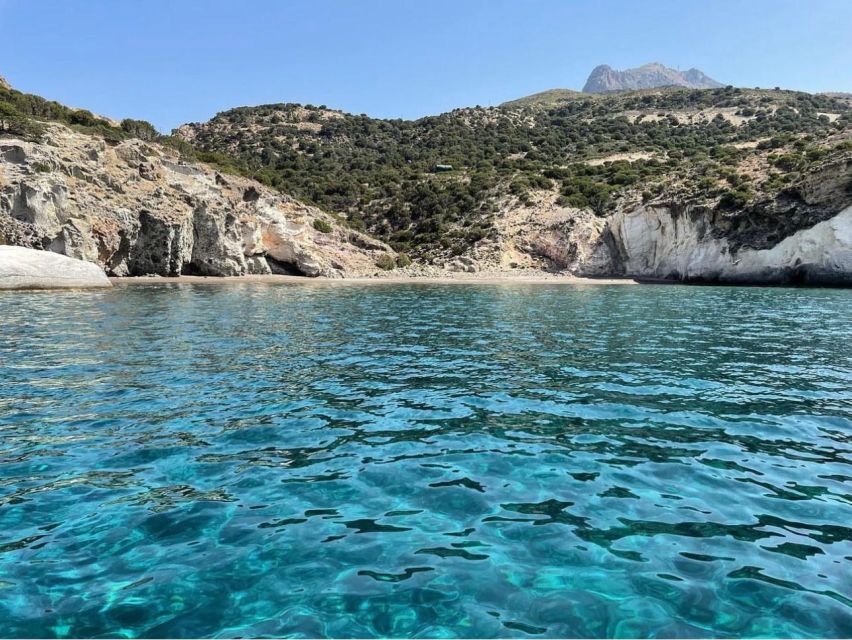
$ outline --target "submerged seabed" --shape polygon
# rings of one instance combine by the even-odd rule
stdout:
[[[461,636],[852,636],[852,292],[841,290],[530,285],[218,286],[165,284],[90,292],[0,295],[0,636]]]

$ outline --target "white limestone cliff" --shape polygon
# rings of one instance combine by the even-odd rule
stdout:
[[[852,284],[852,207],[847,207],[834,216],[811,227],[797,231],[769,248],[759,249],[745,247],[733,248],[728,239],[714,232],[704,211],[687,210],[675,213],[669,207],[647,206],[624,212],[616,212],[608,222],[609,242],[600,246],[599,251],[610,254],[608,271],[620,271],[625,276],[653,279],[718,282],[767,283]]]
[[[386,245],[338,223],[334,217],[245,178],[222,174],[205,165],[182,162],[177,150],[132,138],[113,146],[98,138],[81,134],[59,124],[48,124],[41,141],[29,141],[0,135],[0,242],[43,249],[95,263],[114,276],[149,275],[174,276],[184,274],[220,276],[281,272],[313,276],[340,277],[375,273],[377,258],[394,252]]]

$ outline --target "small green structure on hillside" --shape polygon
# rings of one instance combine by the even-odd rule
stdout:
[[[436,164],[435,167],[435,172],[439,173],[442,172],[449,172],[454,170],[454,169],[453,165],[447,164]]]

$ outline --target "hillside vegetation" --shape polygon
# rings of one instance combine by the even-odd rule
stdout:
[[[555,89],[496,107],[473,107],[412,121],[376,119],[308,105],[282,104],[237,108],[219,114],[206,123],[185,125],[166,137],[145,121],[128,119],[118,122],[0,85],[0,130],[34,140],[43,134],[44,122],[55,121],[113,144],[135,137],[176,148],[185,160],[208,162],[220,172],[245,175],[335,215],[341,222],[384,239],[396,249],[424,262],[441,261],[461,254],[497,233],[496,222],[510,211],[545,201],[606,217],[617,209],[648,202],[700,203],[725,213],[735,226],[754,204],[785,191],[795,194],[799,181],[822,165],[852,156],[852,113],[849,96],[731,88],[700,90],[667,88],[597,96]]]
[[[109,144],[117,144],[125,140],[134,139],[160,143],[177,149],[186,160],[206,162],[227,173],[247,175],[244,161],[232,159],[220,153],[199,150],[178,137],[160,134],[151,123],[144,120],[128,119],[117,121],[95,114],[88,110],[72,108],[36,95],[23,93],[0,82],[0,132],[18,136],[30,140],[38,140],[45,132],[45,122],[58,122],[77,132],[102,138]]]
[[[201,151],[233,157],[238,169],[272,186],[341,216],[354,226],[387,240],[397,249],[427,260],[462,254],[471,246],[494,232],[494,219],[509,207],[525,205],[538,192],[558,192],[558,205],[591,210],[604,217],[622,203],[659,200],[700,201],[723,210],[738,211],[758,200],[795,187],[796,181],[819,164],[850,153],[850,104],[844,98],[776,90],[725,89],[654,89],[631,93],[593,96],[566,92],[549,92],[498,107],[462,109],[413,121],[376,119],[308,105],[282,104],[238,108],[221,113],[207,123],[182,126],[175,134]]]

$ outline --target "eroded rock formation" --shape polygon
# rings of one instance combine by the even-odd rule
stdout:
[[[597,263],[584,265],[580,271],[589,274],[621,274],[635,277],[699,282],[852,285],[852,160],[845,159],[827,164],[777,195],[741,209],[730,210],[705,204],[681,203],[655,203],[617,210],[609,219],[596,247]]]
[[[231,275],[280,273],[333,277],[376,274],[376,261],[392,251],[386,244],[338,224],[334,217],[244,178],[221,174],[206,165],[183,163],[172,148],[132,139],[113,146],[100,139],[52,123],[39,143],[0,136],[0,242],[47,250],[95,263],[111,275]],[[453,259],[427,267],[433,271],[500,271],[542,269],[588,276],[617,276],[694,282],[852,284],[852,158],[826,163],[774,196],[738,209],[725,209],[712,200],[676,201],[664,197],[642,204],[627,198],[604,217],[589,210],[559,206],[556,191],[540,192],[524,205],[509,197],[499,203],[493,232]],[[417,276],[425,267],[414,264],[404,272]]]
[[[182,163],[177,152],[164,146],[133,139],[111,146],[101,139],[77,133],[62,125],[50,124],[39,143],[0,136],[0,243],[44,249],[98,264],[112,276],[156,274],[169,277],[184,274],[223,276],[277,272],[333,277],[360,275],[376,272],[375,259],[393,251],[383,243],[338,224],[333,217],[245,178],[221,174],[206,165]]]
[[[553,193],[542,193],[526,206],[502,202],[503,209],[495,225],[496,232],[458,260],[470,259],[469,271],[515,268],[537,268],[594,277],[622,276],[642,279],[698,282],[837,285],[852,286],[852,158],[826,164],[779,194],[737,209],[726,209],[713,200],[690,202],[654,201],[644,204],[628,201],[619,203],[611,214],[599,217],[590,211],[559,206]]]
[[[642,207],[634,211],[617,213],[609,222],[600,253],[609,257],[607,269],[585,269],[585,273],[604,272],[643,278],[700,282],[852,285],[852,207],[847,207],[838,214],[811,227],[796,231],[773,245],[758,249],[745,246],[735,247],[729,239],[716,233],[705,211],[687,209],[678,211],[665,207]]]

